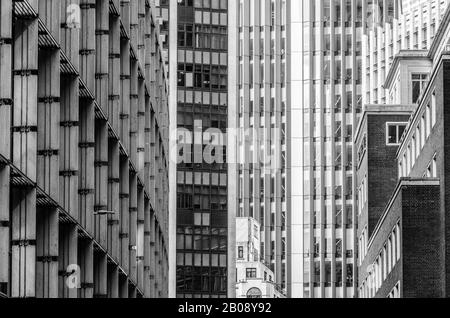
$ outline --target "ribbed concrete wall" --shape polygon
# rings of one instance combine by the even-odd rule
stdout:
[[[153,2],[145,0],[128,1],[110,0],[40,0],[18,1],[2,0],[0,4],[0,116],[0,293],[10,297],[166,297],[168,293],[168,173],[169,135],[168,84]]]

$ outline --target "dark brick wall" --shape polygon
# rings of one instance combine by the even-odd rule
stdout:
[[[444,137],[440,142],[443,142],[441,150],[443,149],[442,159],[438,158],[440,166],[440,174],[443,197],[441,203],[441,208],[443,212],[441,219],[441,229],[444,233],[445,241],[444,245],[445,253],[445,259],[450,261],[450,209],[449,205],[450,195],[450,179],[445,177],[450,171],[450,167],[448,163],[450,162],[450,153],[448,149],[450,146],[450,125],[444,124],[450,122],[450,61],[444,61],[438,78],[443,78],[442,83],[442,87],[440,86],[441,82],[437,83],[437,89],[439,93],[440,101],[442,101],[442,105],[443,119],[440,124],[445,127],[442,128]],[[445,267],[445,296],[450,297],[450,262],[446,262]]]
[[[409,298],[440,297],[444,296],[444,281],[442,266],[444,260],[443,253],[439,252],[442,238],[440,234],[440,205],[439,198],[440,186],[414,186],[412,187],[405,187],[402,192],[403,202],[403,213],[401,222],[402,234],[402,252],[403,280],[401,285],[402,289],[402,297]]]
[[[359,271],[359,285],[364,281],[368,274],[366,268],[375,261],[396,224],[400,221],[401,257],[380,287],[375,297],[380,298],[385,298],[400,280],[401,294],[405,298],[418,297],[422,298],[435,297],[443,297],[444,293],[443,289],[444,283],[442,267],[443,260],[443,253],[438,252],[442,237],[439,233],[440,221],[440,206],[439,199],[440,187],[428,185],[410,185],[401,187],[388,211],[380,229],[376,233],[367,255]]]
[[[368,219],[368,233],[370,237],[381,216],[385,209],[387,204],[398,181],[398,164],[396,160],[396,154],[399,146],[390,146],[386,145],[386,122],[408,122],[410,115],[368,115],[368,122],[368,190],[368,208],[370,212]]]

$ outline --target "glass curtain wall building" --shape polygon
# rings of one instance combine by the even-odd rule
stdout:
[[[188,298],[227,297],[227,171],[225,143],[221,143],[211,151],[206,145],[214,136],[205,131],[226,132],[227,124],[227,116],[228,58],[227,54],[228,36],[227,24],[228,20],[228,0],[178,0],[175,14],[171,10],[167,16],[171,16],[169,23],[171,44],[169,48],[171,59],[171,92],[176,98],[178,128],[192,133],[192,140],[185,139],[180,145],[179,156],[185,159],[177,165],[177,178],[176,265],[176,296]],[[212,163],[205,159],[204,152],[216,158],[222,157]],[[170,2],[170,10],[176,7]],[[172,38],[175,34],[176,42]]]

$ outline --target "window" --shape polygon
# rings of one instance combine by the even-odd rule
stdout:
[[[246,278],[256,278],[257,274],[256,276],[256,268],[247,268],[246,271]]]
[[[435,93],[432,94],[431,109],[431,123],[432,127],[434,127],[436,123],[436,119],[437,115],[436,111],[436,98]]]
[[[425,86],[428,77],[427,74],[412,74],[412,103],[417,103],[418,100],[422,91]]]
[[[401,297],[400,292],[400,282],[398,282],[392,290],[387,297],[388,298],[399,298]]]
[[[432,160],[429,164],[427,168],[427,170],[425,174],[425,177],[430,178],[437,178],[437,159],[436,154],[435,154]]]
[[[386,136],[387,142],[386,140],[387,145],[399,145],[402,136],[407,124],[405,123],[387,123],[386,134],[387,138]]]
[[[361,142],[360,147],[359,147],[357,155],[358,165],[360,164],[363,158],[367,148],[367,137],[368,136],[364,135]]]
[[[243,259],[243,246],[239,246],[238,249],[238,259]]]
[[[415,137],[416,143],[416,158],[418,158],[420,154],[421,147],[420,130],[419,125],[416,129]]]
[[[411,171],[412,166],[411,157],[411,147],[409,146],[408,145],[406,153],[407,169],[407,175],[409,175]]]
[[[420,129],[421,135],[420,133],[421,139],[421,143],[422,149],[425,145],[426,137],[426,131],[425,116],[422,116],[421,120]]]
[[[432,176],[433,178],[437,178],[438,177],[437,172],[437,161],[436,154],[433,158],[432,163]]]
[[[390,236],[388,240],[387,247],[387,273],[390,273],[392,269],[392,237]]]
[[[392,233],[392,268],[394,268],[397,262],[397,246],[396,241],[397,237],[395,227]]]
[[[247,293],[247,298],[262,298],[262,293],[260,289],[256,287],[252,287],[254,288],[249,289]]]
[[[398,261],[400,260],[401,252],[401,242],[400,227],[400,223],[397,223],[396,228],[396,247],[397,253],[396,257],[397,257],[396,261]]]

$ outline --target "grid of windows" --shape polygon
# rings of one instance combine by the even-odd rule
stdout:
[[[409,125],[417,125],[415,129],[409,129],[410,132],[404,144],[403,150],[400,152],[398,165],[399,171],[399,177],[408,177],[421,153],[424,146],[437,122],[437,118],[436,97],[433,91],[429,102],[421,105],[422,109],[418,111],[417,123],[412,123]],[[437,175],[436,166],[436,155],[434,157],[424,174],[425,177],[434,177]]]
[[[377,1],[362,1],[363,13],[363,32],[360,37],[362,41],[363,61],[363,78],[365,91],[363,93],[364,104],[372,104],[395,103],[399,92],[396,88],[390,94],[383,86],[384,82],[377,79],[384,79],[391,66],[395,56],[402,50],[430,49],[437,30],[448,3],[446,0],[415,1],[403,1],[403,6],[395,5],[401,1]],[[422,88],[427,79],[423,74],[412,74],[411,80],[413,85],[410,96],[411,101],[415,103],[420,96]],[[388,23],[383,32],[376,31],[381,20]],[[376,42],[376,50],[372,47]],[[386,3],[389,8],[383,8]]]
[[[288,157],[296,162],[300,155],[299,166],[291,169],[293,179],[300,175],[303,186],[300,192],[297,184],[291,184],[292,202],[300,201],[299,207],[292,210],[291,215],[301,210],[302,216],[303,240],[301,245],[296,243],[296,233],[292,234],[291,241],[296,253],[303,253],[303,276],[301,282],[302,290],[292,290],[296,297],[353,297],[353,292],[355,257],[355,221],[353,217],[357,205],[356,200],[358,186],[354,182],[356,163],[364,155],[364,146],[360,150],[359,155],[353,144],[353,134],[360,117],[362,106],[361,85],[362,81],[361,30],[361,19],[355,19],[354,14],[360,18],[362,14],[362,1],[353,0],[349,1],[302,1],[302,16],[301,53],[302,71],[297,75],[295,65],[290,66],[292,73],[299,77],[299,81],[292,85],[298,88],[290,92],[292,121],[291,126]],[[333,246],[340,248],[333,254]],[[298,265],[291,264],[293,269]],[[296,148],[301,148],[300,153]]]
[[[401,237],[400,220],[394,227],[385,242],[377,258],[369,269],[369,274],[364,281],[360,283],[359,292],[360,298],[370,298],[374,297],[388,277],[399,261],[401,256]]]
[[[238,150],[241,156],[246,158],[244,163],[238,168],[239,182],[238,192],[239,198],[239,216],[250,216],[260,221],[261,259],[274,273],[274,282],[282,288],[286,288],[286,246],[286,201],[286,76],[286,1],[240,0],[237,18],[239,40],[236,54],[239,60],[238,71],[238,126],[253,129],[257,132],[262,131],[266,137],[241,144]]]
[[[228,33],[227,26],[227,0],[178,0],[177,49],[177,123],[179,128],[183,128],[190,132],[199,130],[204,134],[201,141],[196,137],[186,140],[180,153],[185,160],[177,166],[177,297],[226,297],[227,291],[227,183],[226,148],[222,140],[210,154],[217,160],[209,161],[204,155],[208,150],[207,142],[213,137],[206,130],[217,129],[224,133],[227,127],[227,109],[228,105],[227,94],[228,69],[227,54]]]

